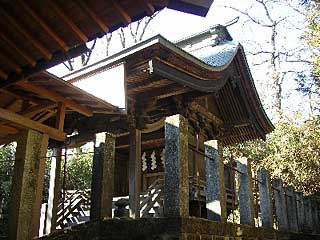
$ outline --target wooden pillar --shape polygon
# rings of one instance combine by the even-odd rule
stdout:
[[[165,170],[164,193],[164,213],[165,217],[189,217],[189,186],[188,155],[188,121],[182,115],[175,115],[166,118],[165,123]]]
[[[130,132],[130,144],[129,167],[129,201],[130,217],[134,218],[135,219],[139,219],[140,217],[140,202],[141,180],[141,130],[137,129],[132,129]]]
[[[62,148],[56,148],[58,149],[53,149],[51,161],[50,173],[49,188],[48,204],[47,211],[45,229],[45,235],[55,231],[57,222],[57,217],[59,200],[59,196],[61,189],[61,181],[60,177],[61,173],[61,164]],[[56,117],[55,127],[63,132],[64,127],[64,123],[65,115],[66,108],[64,103],[59,102],[58,105]]]
[[[96,135],[93,160],[92,182],[91,189],[91,199],[90,218],[91,220],[104,218],[107,217],[112,218],[112,202],[114,191],[114,172],[115,150],[115,138],[111,134],[105,133],[100,133]]]
[[[61,189],[61,181],[60,177],[61,173],[61,161],[62,149],[60,148],[56,148],[58,149],[53,149],[52,153],[50,171],[49,187],[48,196],[48,203],[46,219],[45,230],[45,234],[48,234],[56,230],[57,217],[59,200],[59,196]]]
[[[211,140],[206,142],[205,143],[205,163],[206,185],[206,198],[207,216],[209,220],[221,221],[225,222],[227,219],[226,196],[225,182],[224,175],[224,166],[222,156],[222,148],[217,140]]]
[[[241,172],[238,176],[239,180],[239,194],[240,216],[240,224],[254,225],[254,209],[253,194],[252,190],[253,188],[252,183],[251,166],[250,162],[247,158],[243,157],[237,159],[237,169]]]
[[[270,179],[268,171],[264,169],[261,169],[258,174],[258,178],[260,182],[258,183],[260,200],[260,207],[261,215],[262,227],[271,228],[273,228],[273,213],[272,200],[271,195],[272,191]]]
[[[288,225],[287,210],[286,205],[284,192],[282,184],[282,181],[279,179],[274,179],[273,183],[274,191],[274,198],[276,213],[279,229],[281,231],[287,231],[288,229]]]
[[[17,142],[17,148],[15,156],[15,162],[11,194],[10,205],[9,228],[9,239],[31,239],[39,234],[35,231],[39,226],[39,217],[42,194],[42,188],[39,184],[43,183],[44,168],[42,159],[45,155],[49,137],[33,130],[28,130],[20,135]]]

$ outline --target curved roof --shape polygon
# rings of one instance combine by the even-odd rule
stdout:
[[[129,100],[146,106],[140,111],[146,111],[148,118],[158,120],[167,114],[174,114],[188,107],[187,101],[193,101],[190,113],[197,122],[197,114],[208,119],[216,126],[207,126],[208,131],[214,132],[213,136],[222,139],[225,144],[231,144],[257,138],[265,138],[266,134],[272,131],[274,127],[265,112],[258,95],[248,66],[243,48],[239,43],[233,41],[226,29],[219,25],[217,29],[210,29],[211,33],[218,35],[212,37],[210,42],[205,45],[188,52],[179,47],[179,42],[175,44],[158,35],[124,50],[97,63],[69,75],[64,78],[70,81],[78,81],[89,75],[96,74],[121,62],[125,62],[127,74],[127,95]],[[187,99],[180,110],[175,102],[178,98]],[[206,98],[206,106],[200,104],[202,97]],[[148,110],[148,106],[154,100],[158,102]],[[183,40],[185,46],[188,46],[188,38]],[[167,104],[165,108],[162,104]],[[171,108],[166,107],[171,104]]]

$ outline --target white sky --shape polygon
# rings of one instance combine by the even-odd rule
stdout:
[[[223,0],[215,0],[206,17],[205,18],[172,10],[168,9],[163,10],[151,23],[145,35],[144,39],[159,34],[171,41],[175,41],[187,36],[201,31],[208,28],[213,25],[218,24],[224,24],[240,15],[239,22],[227,28],[234,39],[240,42],[244,45],[246,51],[253,51],[257,47],[251,42],[260,42],[263,50],[268,50],[270,41],[268,42],[269,30],[264,29],[255,24],[247,25],[242,24],[248,19],[240,14],[230,9],[221,7],[226,4],[235,6],[244,10],[249,8],[255,1],[251,0],[231,0],[227,1]],[[304,19],[288,8],[281,5],[272,11],[274,17],[286,16],[291,24],[284,25],[279,31],[277,38],[281,39],[280,41],[284,48],[295,48],[302,32],[301,30],[297,30],[296,27],[303,27],[304,23]],[[267,74],[268,70],[266,66],[260,67],[252,67],[253,60],[248,57],[249,62],[262,102],[269,101],[267,93],[269,92],[270,88],[266,79],[268,78]],[[295,91],[296,86],[293,79],[288,78],[289,80],[284,84],[284,88],[287,98],[284,102],[284,106],[293,110],[307,109],[304,105],[302,96]],[[91,64],[105,57],[105,39],[103,38],[97,42],[96,49],[89,63]],[[115,32],[109,50],[111,54],[121,50],[118,37]],[[65,67],[60,65],[49,70],[60,77],[70,72]],[[263,15],[263,9],[259,7],[255,7],[249,12],[254,16]],[[293,68],[298,69],[302,67],[297,65]],[[109,90],[114,88],[110,84]],[[118,104],[115,101],[110,103]]]

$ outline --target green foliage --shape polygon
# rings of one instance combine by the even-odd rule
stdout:
[[[310,45],[314,50],[315,52],[314,69],[315,75],[319,77],[320,75],[320,58],[319,54],[320,48],[319,50],[320,44],[320,4],[318,3],[310,3],[311,12],[308,18],[309,27],[308,31],[306,35],[306,39],[307,39]]]
[[[13,172],[14,160],[14,146],[11,144],[5,147],[0,147],[0,236],[7,236],[6,229],[7,231],[8,213],[9,197],[10,193],[12,177]]]
[[[13,145],[8,145],[8,146],[0,148],[0,200],[2,203],[0,202],[0,206],[4,207],[6,210],[8,201],[10,190],[12,174],[13,174],[14,156],[14,149]]]
[[[307,5],[308,19],[307,17],[308,24],[308,28],[305,35],[305,38],[313,52],[313,60],[312,64],[313,72],[311,80],[306,81],[307,78],[302,77],[298,83],[300,86],[298,87],[302,89],[302,92],[307,92],[316,96],[316,107],[319,111],[320,99],[320,42],[320,5],[319,1],[310,1]]]
[[[300,124],[287,120],[283,120],[278,123],[274,132],[268,135],[266,142],[259,140],[249,142],[233,147],[229,147],[225,153],[227,157],[235,158],[239,156],[245,156],[253,160],[255,165],[259,168],[263,167],[269,170],[272,177],[279,177],[288,185],[294,186],[296,190],[309,194],[320,191],[320,177],[319,173],[320,163],[320,116],[316,116]]]
[[[67,160],[67,172],[66,189],[71,190],[83,190],[91,188],[92,166],[92,157],[93,159],[92,153],[91,153],[77,149],[77,153]],[[62,172],[61,176],[63,176],[63,170],[62,168]]]

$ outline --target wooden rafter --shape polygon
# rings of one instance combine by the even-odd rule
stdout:
[[[20,112],[18,113],[26,117],[31,118],[35,115],[40,113],[46,110],[49,110],[56,106],[56,104],[55,103],[52,103],[48,104],[42,104],[34,106]]]
[[[34,67],[35,66],[37,62],[31,57],[26,53],[24,51],[17,47],[17,45],[10,40],[6,35],[1,32],[1,29],[0,32],[0,38],[1,38],[7,43],[9,47],[13,49],[27,61],[28,63],[29,64]]]
[[[20,66],[13,60],[9,57],[7,56],[2,52],[0,52],[0,58],[2,58],[10,68],[14,70],[15,72],[20,73],[21,73],[22,70]]]
[[[74,1],[94,20],[94,21],[105,33],[109,32],[109,28],[105,22],[90,8],[86,2],[87,1],[80,0],[76,0],[78,1]]]
[[[191,91],[191,89],[186,87],[182,87],[182,86],[175,83],[172,83],[164,87],[155,88],[153,89],[137,95],[137,98],[142,99],[161,99],[165,98],[182,94]]]
[[[120,17],[122,22],[127,25],[127,24],[131,23],[132,20],[130,16],[125,10],[117,1],[113,0],[111,0],[110,3],[112,3],[113,6],[115,10],[116,10]]]
[[[19,86],[25,89],[25,90],[30,91],[50,100],[56,102],[62,102],[68,107],[73,110],[78,112],[86,116],[92,116],[92,110],[86,107],[81,105],[70,99],[68,99],[55,92],[39,86],[37,86],[29,82],[25,81],[21,81],[16,83]]]
[[[223,125],[223,121],[218,117],[199,104],[195,102],[192,102],[191,105],[191,110],[195,112],[199,112],[200,113],[211,121],[218,125],[216,126],[221,126]]]
[[[23,35],[23,37],[30,41],[33,45],[36,49],[37,48],[46,59],[49,60],[52,58],[52,55],[49,50],[45,47],[44,47],[42,43],[41,43],[28,32],[24,29],[22,27],[20,23],[19,23],[11,16],[6,11],[1,8],[0,7],[0,11],[1,15],[5,17],[10,23],[19,33]]]
[[[56,114],[56,111],[50,111],[48,112],[47,112],[43,114],[36,119],[36,121],[41,123],[52,117]]]
[[[29,101],[30,103],[38,105],[43,104],[43,102],[41,100],[33,98],[34,97],[23,95],[24,94],[15,93],[11,91],[5,90],[7,89],[1,89],[0,87],[0,93],[6,94],[17,99]]]
[[[5,81],[8,77],[7,73],[6,73],[2,70],[0,68],[0,78],[5,79]]]
[[[44,133],[48,135],[53,139],[60,141],[64,141],[66,137],[66,133],[38,122],[29,119],[20,115],[7,110],[6,109],[0,108],[0,118],[13,123],[21,126],[27,128]]]
[[[18,130],[16,128],[6,125],[0,125],[0,132],[4,132],[8,134],[14,134],[18,133]]]
[[[22,0],[18,0],[19,4],[23,7],[26,12],[33,17],[36,21],[46,32],[52,38],[57,42],[62,49],[66,52],[70,49],[69,48],[62,38],[59,37],[47,24],[29,5]]]
[[[57,3],[50,0],[49,1],[50,5],[53,9],[64,22],[66,24],[70,27],[70,28],[77,36],[80,40],[86,43],[87,41],[88,43],[88,38],[76,24],[69,18],[57,4]]]
[[[148,15],[150,16],[154,13],[155,9],[151,2],[147,0],[146,1],[144,0],[138,0],[139,4],[143,6]]]

